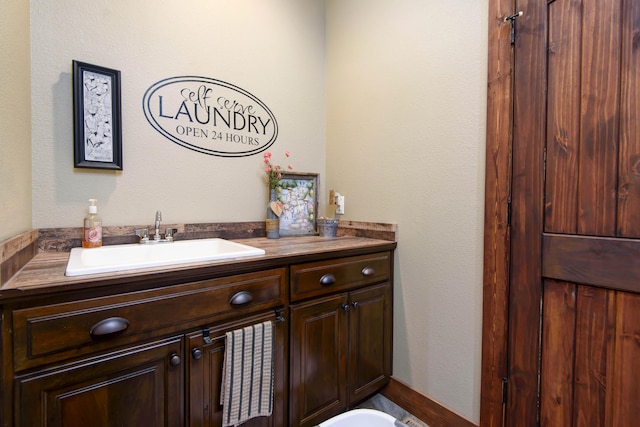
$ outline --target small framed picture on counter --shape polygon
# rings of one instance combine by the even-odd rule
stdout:
[[[280,184],[277,190],[277,194],[278,200],[283,204],[283,211],[279,219],[281,236],[291,236],[316,235],[316,223],[318,208],[318,180],[319,174],[315,173],[306,173],[290,172],[283,174]]]
[[[73,60],[73,99],[74,121],[74,167],[79,168],[89,168],[123,170],[122,155],[121,98],[120,71]]]

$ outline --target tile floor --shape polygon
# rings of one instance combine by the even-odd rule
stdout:
[[[408,427],[430,427],[397,405],[380,394],[377,394],[357,406],[360,408],[375,409],[389,414],[400,421],[401,425],[405,425]]]

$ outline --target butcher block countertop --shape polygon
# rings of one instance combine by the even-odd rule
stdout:
[[[0,300],[6,301],[38,296],[45,296],[49,294],[94,290],[104,293],[107,286],[113,287],[113,292],[120,292],[124,286],[128,291],[156,286],[166,286],[181,282],[202,280],[234,274],[267,269],[303,262],[307,262],[339,257],[354,256],[377,252],[394,250],[397,242],[382,239],[344,235],[334,238],[311,236],[282,237],[278,239],[257,238],[237,239],[229,239],[265,250],[267,254],[236,259],[202,262],[88,275],[69,277],[64,275],[69,256],[69,251],[51,252],[38,252],[35,256],[0,288]]]

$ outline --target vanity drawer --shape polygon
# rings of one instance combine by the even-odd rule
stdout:
[[[389,280],[391,268],[391,252],[386,252],[361,256],[347,257],[329,260],[295,265],[291,266],[291,300],[294,301],[345,290]]]
[[[15,310],[12,313],[14,336],[14,364],[16,370],[20,370],[138,341],[208,323],[220,321],[279,306],[285,304],[286,269],[280,268],[261,272],[239,275],[111,296]]]

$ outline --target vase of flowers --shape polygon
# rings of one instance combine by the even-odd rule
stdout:
[[[267,181],[269,189],[269,202],[267,206],[266,231],[267,238],[279,238],[279,218],[283,211],[283,205],[278,199],[278,189],[280,186],[284,169],[282,166],[273,164],[272,161],[272,152],[266,152],[263,156],[264,169],[267,175]],[[291,164],[287,165],[287,169],[291,170],[293,167]],[[286,151],[285,156],[290,158],[290,153]]]

